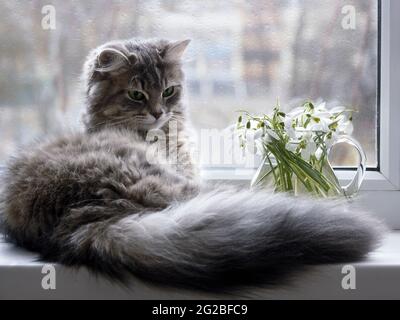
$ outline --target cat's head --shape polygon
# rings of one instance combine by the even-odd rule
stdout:
[[[86,126],[89,131],[96,131],[106,127],[124,127],[132,130],[143,131],[161,127],[173,117],[180,117],[183,111],[181,102],[184,76],[181,65],[181,58],[190,40],[172,42],[165,40],[137,40],[133,39],[106,43],[91,52],[85,64],[83,73],[85,82],[87,103]]]

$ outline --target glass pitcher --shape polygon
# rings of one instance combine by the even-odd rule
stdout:
[[[342,186],[339,181],[327,157],[323,165],[322,170],[323,175],[330,183],[332,187],[326,194],[326,196],[339,196],[352,197],[359,191],[366,171],[366,154],[358,141],[352,137],[344,135],[337,138],[328,150],[328,156],[336,144],[345,143],[356,149],[359,157],[359,163],[353,179],[346,185]],[[252,187],[260,186],[273,188],[275,184],[274,176],[267,173],[272,172],[271,165],[274,166],[274,161],[269,162],[265,157],[257,170],[251,182]],[[306,194],[310,192],[298,181],[297,176],[293,175],[292,180],[293,186],[293,192],[295,195]]]

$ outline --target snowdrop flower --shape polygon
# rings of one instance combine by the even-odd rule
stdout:
[[[326,111],[326,102],[321,102],[315,109],[318,111]]]
[[[319,160],[322,158],[322,157],[324,153],[324,152],[321,147],[318,147],[316,151],[315,150],[315,155],[318,161]]]
[[[246,150],[251,154],[255,154],[259,153],[260,145],[260,143],[264,135],[264,130],[261,128],[255,130],[251,129],[247,130],[245,135],[246,143]]]
[[[254,135],[254,139],[256,140],[261,138],[264,134],[264,130],[262,128],[258,128],[260,129],[255,130]]]
[[[280,140],[280,138],[274,131],[270,129],[266,129],[266,131],[267,135],[268,135],[273,138],[277,140]]]
[[[286,114],[286,118],[288,118],[292,119],[296,118],[304,113],[304,108],[302,107],[298,107],[296,108],[295,108],[288,113]]]
[[[337,130],[338,132],[343,134],[350,135],[353,133],[353,128],[354,130],[353,123],[350,121],[345,121],[343,122],[339,122]]]
[[[346,109],[346,107],[342,106],[337,106],[339,107],[335,107],[329,110],[330,112],[330,113],[334,114],[338,114],[344,112]]]
[[[293,118],[288,115],[286,115],[284,122],[286,132],[287,131],[293,129]]]
[[[330,131],[329,127],[332,123],[332,120],[328,118],[324,117],[320,117],[316,118],[313,117],[311,121],[311,125],[307,127],[310,130],[316,132],[328,132]]]
[[[286,146],[287,151],[296,152],[299,145],[299,141],[297,140],[291,140],[291,142],[290,140]]]
[[[287,130],[287,134],[289,138],[289,139],[293,140],[297,140],[301,139],[302,135],[303,135],[303,131],[292,127],[290,130]],[[301,129],[305,129],[303,128],[301,127]]]
[[[284,122],[284,124],[285,130],[290,139],[297,139],[299,135],[296,129],[293,125],[294,124],[293,121],[294,119],[287,116],[286,115]]]
[[[287,178],[300,182],[309,192],[315,192],[319,195],[326,196],[328,192],[336,193],[340,188],[335,181],[328,182],[321,171],[327,158],[327,151],[342,134],[350,135],[353,130],[351,111],[342,106],[336,107],[328,110],[325,101],[314,106],[311,102],[307,102],[300,107],[296,108],[285,114],[280,111],[277,105],[271,114],[255,117],[246,113],[238,119],[237,127],[244,150],[254,155],[258,155],[265,159],[275,158],[277,162],[287,164],[282,166],[277,166],[278,174],[262,178],[275,180],[275,186],[278,191],[296,191],[297,186],[288,182]],[[310,164],[315,171],[311,175]],[[291,152],[284,152],[285,149]]]
[[[318,111],[313,113],[312,115],[312,119],[321,119],[330,120],[330,119],[332,115],[331,113],[325,110],[326,111]]]
[[[259,139],[255,141],[256,147],[256,155],[261,156],[265,155],[264,154],[264,144],[262,140],[263,139]]]
[[[246,152],[249,154],[256,154],[257,152],[257,148],[256,141],[253,140],[251,141],[248,140],[246,144]]]
[[[339,135],[337,132],[332,132],[331,130],[330,137],[331,138],[326,137],[324,141],[324,142],[326,149],[327,149],[331,148],[333,144],[334,144],[337,139]]]
[[[246,140],[255,140],[261,138],[263,134],[263,130],[264,129],[260,128],[255,130],[254,129],[250,129],[246,131],[245,136]]]
[[[312,138],[312,131],[310,129],[306,129],[302,127],[297,127],[293,130],[295,130],[295,135],[293,139],[297,139],[308,140]]]
[[[246,146],[246,151],[250,154],[255,154],[257,150],[256,151],[255,138],[255,131],[253,130],[247,130],[245,134]]]
[[[343,114],[341,114],[336,118],[337,124],[337,131],[342,134],[351,135],[353,131],[353,124],[351,120],[349,120],[349,118]]]
[[[317,147],[316,143],[313,141],[308,141],[305,148],[301,150],[301,156],[304,160],[309,161],[311,156],[311,155],[315,154]]]

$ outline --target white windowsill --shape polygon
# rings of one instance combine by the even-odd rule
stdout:
[[[99,277],[97,278],[89,273],[83,268],[76,271],[56,265],[56,290],[43,290],[41,286],[43,274],[41,274],[43,263],[35,261],[36,255],[0,241],[0,299],[14,298],[27,299],[147,299],[189,299],[230,298],[226,296],[217,296],[169,288],[158,288],[135,279],[129,289],[123,289]],[[343,265],[339,264],[317,266],[304,273],[300,274],[292,286],[272,290],[258,289],[249,293],[251,297],[261,299],[398,299],[400,295],[400,287],[399,283],[400,275],[400,231],[389,235],[385,240],[382,247],[370,254],[366,261],[353,264],[356,270],[356,290],[343,290],[341,284],[344,274],[341,273]]]
[[[201,175],[203,179],[208,180],[235,181],[246,181],[250,182],[253,176],[257,169],[251,168],[236,168],[229,166],[224,167],[222,166],[217,167],[209,167],[201,169]],[[395,191],[397,190],[383,174],[377,171],[367,171],[362,185],[361,190],[391,191]],[[352,178],[355,174],[355,171],[349,170],[335,170],[335,172],[340,181],[341,184],[344,185],[350,182]]]

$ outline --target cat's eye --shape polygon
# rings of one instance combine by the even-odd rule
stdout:
[[[128,91],[128,94],[129,98],[135,101],[141,101],[145,100],[145,96],[143,92],[136,90],[131,90],[133,91]]]
[[[165,98],[171,97],[175,92],[175,87],[173,86],[170,87],[164,90],[162,96]]]

